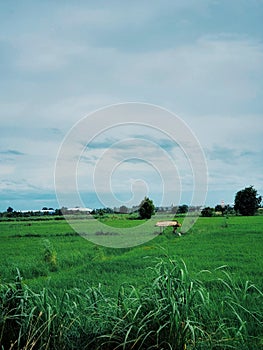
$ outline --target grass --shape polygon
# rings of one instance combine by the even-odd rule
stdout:
[[[181,349],[259,349],[263,345],[262,341],[263,321],[261,305],[263,295],[261,291],[253,285],[247,282],[239,287],[225,271],[225,278],[219,278],[214,281],[223,292],[224,297],[219,299],[216,292],[211,293],[200,280],[192,278],[184,264],[179,264],[173,260],[166,258],[159,261],[153,268],[153,278],[151,283],[140,289],[126,284],[120,287],[117,298],[108,298],[100,288],[89,288],[84,291],[75,288],[70,291],[65,291],[59,299],[50,289],[45,288],[37,293],[33,292],[27,285],[23,284],[19,272],[15,283],[1,285],[0,292],[1,309],[0,318],[0,342],[3,349],[108,349]]]
[[[121,283],[126,282],[138,285],[143,284],[148,277],[147,266],[152,266],[155,258],[167,255],[178,260],[183,259],[192,273],[207,269],[212,270],[226,264],[236,280],[251,280],[262,288],[263,226],[263,215],[253,217],[231,217],[227,220],[221,217],[211,218],[200,218],[189,232],[179,238],[172,234],[172,229],[167,228],[162,236],[156,236],[156,227],[136,226],[146,231],[150,241],[135,247],[115,249],[96,245],[89,241],[80,237],[66,221],[53,221],[0,222],[0,234],[2,253],[0,257],[0,281],[7,282],[12,281],[18,267],[26,282],[34,289],[49,286],[56,289],[76,287],[80,288],[88,284],[97,285],[99,281],[111,295],[116,294]],[[53,267],[45,260],[45,247],[47,239],[56,254],[56,262]],[[109,219],[111,227],[105,225],[104,233],[115,229],[112,224],[125,225],[125,220],[115,220]],[[93,236],[99,239],[112,239],[112,236]],[[137,225],[136,220],[126,220],[133,224]]]

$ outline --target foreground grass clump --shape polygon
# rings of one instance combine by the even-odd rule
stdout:
[[[117,298],[106,298],[100,288],[89,288],[84,292],[78,289],[66,290],[63,296],[59,298],[49,290],[45,289],[38,293],[33,292],[28,286],[23,283],[19,271],[14,284],[1,284],[0,289],[0,343],[1,349],[118,349],[234,349],[260,349],[263,345],[263,325],[262,304],[263,294],[257,287],[247,282],[241,285],[234,283],[231,277],[226,271],[221,269],[221,276],[211,280],[209,292],[202,282],[191,277],[183,263],[179,264],[172,260],[160,260],[154,268],[154,278],[151,284],[140,290],[128,285],[122,285]]]

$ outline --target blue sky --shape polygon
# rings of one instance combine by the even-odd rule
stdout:
[[[54,174],[57,154],[65,136],[78,121],[99,108],[128,101],[158,105],[178,115],[189,127],[196,136],[204,150],[208,171],[208,190],[206,205],[216,205],[223,199],[226,203],[233,203],[235,193],[246,186],[253,185],[263,195],[263,144],[262,140],[263,86],[263,0],[230,0],[120,1],[24,1],[0,2],[0,5],[0,170],[0,211],[4,211],[9,205],[16,209],[40,209],[44,206],[57,207],[54,179]],[[146,160],[162,166],[162,156],[153,158],[143,151],[140,143],[144,133],[165,151],[170,152],[181,159],[178,163],[178,183],[185,183],[181,195],[180,202],[188,202],[191,190],[186,183],[191,171],[184,166],[182,157],[176,153],[176,144],[167,138],[145,130],[140,131],[131,129],[123,134],[126,138],[141,136],[137,146],[133,144],[134,154],[129,152],[129,163],[140,153],[141,163],[139,167],[129,168],[126,161],[120,171],[113,172],[113,182],[120,201],[125,201],[130,192],[125,185],[134,181],[136,201],[146,192],[158,202],[159,192],[155,189],[161,187],[159,173],[148,168]],[[84,155],[95,161],[86,169],[84,160],[81,170],[88,176],[103,153],[107,155],[110,163],[111,153],[104,153],[115,143],[115,149],[119,144],[119,156],[123,159],[124,146],[121,133],[113,132],[98,135]],[[85,204],[91,208],[99,205],[91,187],[83,183],[81,191],[85,192]],[[167,205],[178,202],[177,196],[167,199]],[[106,193],[107,187],[101,185],[96,191]],[[169,191],[175,190],[170,184]]]

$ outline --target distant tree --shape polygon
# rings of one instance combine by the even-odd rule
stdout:
[[[119,208],[119,212],[122,214],[124,214],[128,213],[128,208],[124,205]]]
[[[222,210],[222,206],[219,204],[215,206],[215,211],[217,212],[221,212]]]
[[[184,204],[182,205],[180,205],[177,211],[177,214],[183,214],[187,213],[189,208],[188,209],[188,205]]]
[[[219,204],[215,206],[215,212],[221,212],[222,215],[224,215],[227,210],[227,206],[224,205],[223,207],[222,204]]]
[[[178,206],[172,206],[171,211],[171,213],[176,214],[178,210]],[[159,209],[159,211],[160,211],[160,210]]]
[[[251,187],[246,187],[246,188],[237,192],[235,196],[235,201],[234,208],[236,212],[242,215],[251,216],[255,215],[256,212],[260,205],[262,198],[261,196],[258,196],[257,190],[252,187],[254,186],[249,186]]]
[[[223,214],[221,215],[234,214],[234,208],[232,207],[228,204],[223,207],[221,206],[223,205],[220,204],[216,205],[214,210],[216,211],[214,212],[220,212]]]
[[[96,215],[103,216],[105,213],[103,209],[101,208],[97,209],[96,210]]]
[[[114,210],[108,207],[105,208],[101,208],[95,209],[90,213],[93,215],[97,215],[101,217],[105,215],[106,214],[111,214],[115,213],[112,211]]]
[[[42,210],[48,210],[48,208],[47,207],[43,207]]]
[[[7,213],[13,213],[14,209],[13,208],[9,206],[7,209]]]
[[[152,200],[151,200],[147,197],[145,197],[143,201],[141,203],[139,207],[139,215],[141,219],[150,219],[153,214],[154,216],[155,210],[155,208]]]
[[[62,215],[63,215],[62,209],[55,209],[55,215],[61,216]]]
[[[106,207],[104,208],[102,208],[103,214],[112,214],[114,212],[112,208]]]
[[[213,216],[214,211],[213,208],[208,207],[204,207],[206,208],[202,209],[201,214],[202,217],[209,217]]]

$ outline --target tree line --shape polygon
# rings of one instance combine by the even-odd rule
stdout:
[[[255,215],[261,204],[262,198],[253,186],[249,186],[237,192],[235,196],[234,206],[219,204],[214,207],[206,207],[201,210],[201,216],[205,217],[209,217],[220,214],[223,215],[230,215],[228,214],[250,216]],[[0,217],[5,217],[9,218],[49,215],[51,210],[53,215],[57,216],[61,216],[66,212],[66,208],[58,209],[43,207],[42,210],[36,211],[29,211],[27,212],[15,211],[10,205],[4,213],[0,213]],[[145,197],[138,206],[134,207],[131,213],[136,213],[138,219],[150,219],[158,209],[154,205],[153,201],[149,198]],[[122,206],[118,209],[105,208],[95,209],[90,213],[93,215],[100,216],[116,213],[126,214],[130,213],[129,208]],[[174,214],[186,214],[191,209],[188,205],[184,204],[177,207],[172,207],[171,210]]]

